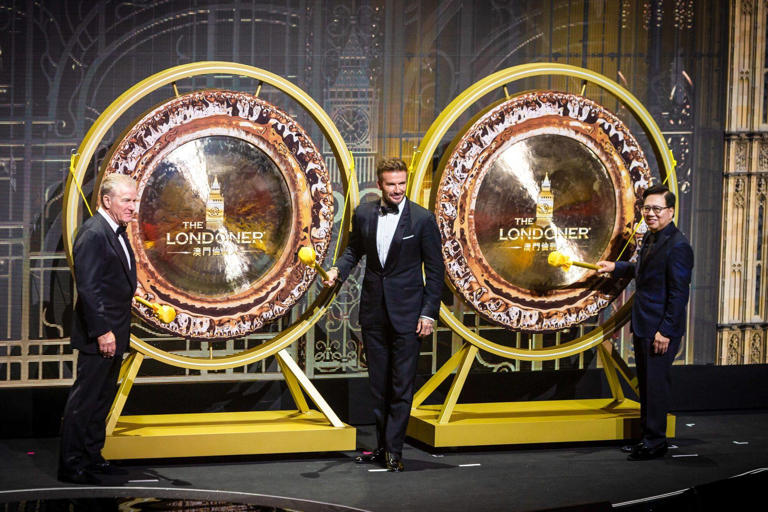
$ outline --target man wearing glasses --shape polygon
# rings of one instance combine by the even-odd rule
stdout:
[[[611,273],[616,277],[634,277],[636,288],[632,311],[631,326],[640,394],[642,439],[637,443],[621,449],[629,453],[628,460],[647,460],[661,457],[667,452],[666,423],[670,400],[670,370],[685,330],[686,313],[694,256],[689,242],[673,223],[676,196],[661,184],[648,188],[643,195],[642,215],[648,228],[636,263],[601,261],[597,263],[600,273]]]

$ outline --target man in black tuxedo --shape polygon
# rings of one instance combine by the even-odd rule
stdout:
[[[355,211],[350,242],[335,267],[329,270],[326,285],[333,285],[338,278],[344,280],[363,256],[367,256],[360,303],[359,317],[367,359],[370,385],[374,401],[377,437],[377,447],[372,454],[357,457],[356,462],[377,462],[391,471],[403,471],[402,449],[411,408],[420,343],[418,338],[431,335],[438,315],[444,275],[440,236],[433,213],[406,199],[407,167],[401,159],[393,158],[381,161],[377,167],[377,185],[382,194],[382,199],[360,205]]]
[[[599,261],[599,273],[612,272],[615,277],[634,277],[636,285],[631,321],[631,326],[640,394],[642,439],[636,444],[623,447],[623,451],[628,452],[630,460],[647,460],[663,456],[667,452],[666,423],[670,400],[670,370],[685,330],[686,314],[694,257],[690,244],[674,223],[675,196],[665,186],[657,185],[644,191],[642,212],[648,229],[636,263]]]
[[[58,478],[63,481],[78,483],[100,483],[98,474],[115,474],[124,472],[104,459],[101,454],[105,439],[105,421],[116,392],[116,385],[123,354],[129,345],[132,296],[135,292],[137,282],[135,259],[125,232],[125,227],[133,218],[137,196],[135,182],[127,175],[109,174],[102,183],[100,193],[100,207],[96,214],[85,221],[79,229],[73,246],[74,274],[78,296],[74,312],[71,334],[71,346],[78,349],[77,374],[66,404],[62,424]]]

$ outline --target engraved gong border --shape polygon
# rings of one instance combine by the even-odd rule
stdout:
[[[593,316],[612,301],[627,284],[628,280],[605,280],[591,272],[574,269],[570,284],[543,292],[537,292],[507,281],[487,258],[476,235],[475,205],[487,174],[508,147],[540,135],[559,135],[575,141],[597,157],[605,171],[616,201],[616,216],[607,226],[611,234],[609,240],[595,259],[617,259],[635,224],[635,203],[640,199],[643,185],[651,180],[648,164],[638,143],[623,123],[605,108],[591,100],[573,94],[551,91],[539,91],[519,95],[494,105],[473,121],[470,127],[461,130],[440,163],[442,177],[432,196],[439,228],[444,239],[447,275],[455,291],[487,320],[513,330],[541,332],[568,328]]]
[[[620,100],[636,118],[649,138],[653,150],[660,165],[659,171],[664,181],[673,193],[677,194],[676,163],[660,129],[648,111],[633,94],[614,81],[603,75],[580,67],[554,63],[533,63],[506,68],[484,78],[469,87],[456,97],[440,114],[429,128],[417,149],[408,190],[411,197],[416,197],[415,192],[423,189],[435,153],[444,136],[459,117],[475,103],[489,93],[504,88],[507,84],[527,78],[552,75],[570,77],[591,83],[607,91]],[[629,298],[614,314],[593,330],[574,340],[555,347],[536,349],[522,349],[498,344],[474,332],[455,316],[445,304],[441,304],[440,319],[451,329],[465,340],[481,349],[505,358],[531,361],[551,360],[571,356],[596,346],[615,333],[629,320],[633,298]],[[680,210],[675,208],[675,222]]]
[[[146,322],[161,331],[191,339],[214,341],[247,335],[287,313],[306,291],[317,273],[298,261],[297,252],[300,247],[311,244],[322,262],[330,244],[333,218],[333,200],[327,168],[317,149],[301,126],[278,107],[247,93],[209,88],[173,98],[152,109],[130,128],[103,164],[103,172],[130,175],[137,183],[140,202],[148,190],[148,185],[163,160],[177,149],[196,140],[211,136],[223,136],[243,141],[260,150],[279,170],[282,180],[286,183],[292,212],[287,240],[269,269],[248,286],[240,290],[205,296],[200,296],[182,289],[160,272],[148,255],[138,217],[130,223],[128,231],[136,255],[139,292],[145,299],[167,303],[177,309],[176,319],[169,324],[161,323],[147,306],[135,304],[135,312]]]
[[[304,91],[292,83],[275,74],[259,68],[237,63],[217,61],[204,61],[168,68],[145,79],[130,88],[108,106],[96,120],[79,146],[71,175],[68,177],[63,200],[63,235],[65,252],[72,270],[72,243],[80,218],[80,199],[78,195],[78,188],[100,143],[110,129],[129,108],[149,93],[184,79],[202,75],[219,74],[247,77],[275,87],[301,105],[318,125],[329,144],[338,164],[347,200],[342,216],[342,223],[337,244],[344,245],[348,236],[351,213],[359,202],[359,192],[355,175],[353,158],[338,130],[326,112]],[[253,348],[230,355],[212,358],[187,356],[165,351],[131,335],[131,344],[134,349],[159,361],[173,366],[199,370],[219,370],[238,367],[255,362],[275,354],[303,335],[322,317],[338,291],[337,287],[324,288],[296,321],[271,339]]]

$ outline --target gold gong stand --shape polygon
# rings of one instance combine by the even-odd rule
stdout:
[[[337,292],[338,287],[325,288],[294,323],[271,339],[251,349],[223,357],[190,357],[165,351],[131,334],[132,353],[125,358],[120,370],[118,391],[107,420],[104,456],[109,459],[183,457],[200,456],[354,450],[356,430],[341,421],[288,352],[287,347],[307,332],[324,314]],[[274,355],[297,409],[284,411],[255,411],[241,412],[120,416],[144,358],[148,357],[169,365],[194,370],[222,370],[250,364]],[[65,250],[72,269],[72,242],[79,223],[79,189],[90,162],[101,140],[123,113],[147,94],[170,84],[176,92],[176,82],[199,75],[221,75],[244,76],[258,80],[257,96],[262,84],[272,85],[300,104],[318,125],[329,142],[340,169],[347,195],[338,242],[343,246],[349,231],[350,213],[359,201],[353,158],[337,129],[327,114],[306,92],[279,76],[261,69],[237,63],[209,61],[193,63],[170,68],[149,77],[130,88],[105,109],[89,130],[80,146],[65,190],[63,227]],[[305,393],[319,410],[310,409]]]
[[[466,326],[445,304],[441,304],[440,319],[454,332],[464,340],[462,347],[415,393],[407,434],[434,447],[590,441],[627,439],[639,432],[640,404],[624,396],[619,376],[625,379],[637,394],[637,378],[614,348],[610,338],[630,319],[632,302],[631,298],[602,324],[579,338],[552,348],[523,349],[502,345],[486,339]],[[507,359],[534,361],[553,360],[577,354],[593,347],[597,349],[612,396],[607,399],[565,400],[459,404],[458,399],[479,349]],[[430,127],[416,152],[409,188],[409,196],[430,207],[423,193],[425,178],[430,169],[432,157],[444,136],[459,117],[476,102],[488,93],[502,89],[508,97],[506,84],[526,78],[551,75],[572,77],[598,86],[614,95],[633,113],[650,139],[661,172],[671,191],[677,193],[674,159],[658,126],[637,98],[613,80],[587,69],[555,63],[534,63],[507,68],[482,79],[464,91],[448,105]],[[444,402],[440,405],[423,405],[424,401],[455,371],[454,377]],[[675,431],[675,417],[668,415],[667,435],[673,438]]]

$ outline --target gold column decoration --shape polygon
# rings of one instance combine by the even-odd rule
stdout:
[[[766,202],[766,185],[768,178],[768,107],[763,100],[768,79],[766,73],[766,26],[768,11],[765,3],[746,0],[736,0],[730,3],[730,14],[728,95],[726,113],[722,215],[720,300],[719,305],[716,362],[723,365],[762,363],[768,362],[765,349],[768,336],[768,273],[765,268],[768,261],[768,206]]]

